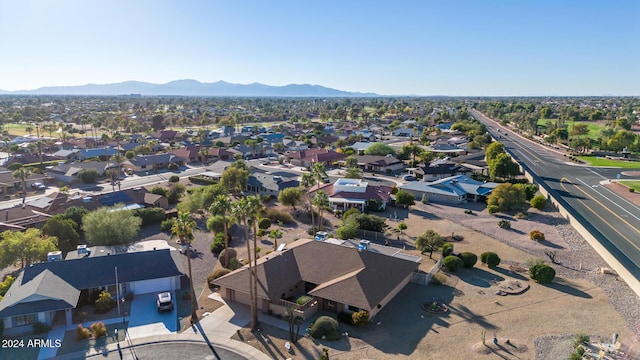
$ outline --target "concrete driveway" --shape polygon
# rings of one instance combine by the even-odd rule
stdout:
[[[132,339],[155,335],[174,334],[178,332],[177,307],[170,311],[159,313],[157,310],[155,293],[147,294],[135,295],[131,303],[131,312],[129,318],[128,328],[129,334]],[[172,297],[175,306],[175,292],[172,292]]]

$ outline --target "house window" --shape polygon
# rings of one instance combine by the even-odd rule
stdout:
[[[34,324],[36,321],[36,315],[34,314],[29,314],[27,315],[13,316],[12,321],[14,327],[30,325]]]
[[[141,165],[141,169],[146,169],[146,165]]]
[[[328,309],[334,310],[332,309],[334,309],[336,305],[335,301],[328,300],[327,303],[327,305]]]
[[[355,312],[357,312],[361,310],[357,307],[349,305],[348,308],[348,310]]]

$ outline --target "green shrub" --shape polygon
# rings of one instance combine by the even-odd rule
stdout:
[[[180,181],[180,177],[177,175],[174,175],[170,176],[168,181],[171,183],[176,183]]]
[[[488,213],[490,214],[494,214],[498,212],[499,212],[499,206],[497,205],[488,205],[487,208]]]
[[[473,211],[469,209],[465,209],[464,212],[465,214],[469,214],[469,215],[473,214]]]
[[[77,177],[81,179],[83,183],[88,184],[95,183],[96,179],[99,175],[99,174],[97,170],[92,168],[87,168],[89,169],[84,169],[79,172],[78,173]]]
[[[153,187],[152,187],[150,191],[152,194],[161,195],[167,197],[168,195],[168,189],[161,187],[155,186]]]
[[[547,283],[552,282],[556,274],[555,270],[551,267],[545,264],[539,264],[529,268],[529,274],[531,278],[535,281],[539,283]]]
[[[141,226],[146,226],[164,221],[166,217],[165,212],[162,208],[151,207],[149,208],[144,208],[132,210],[134,215],[141,218],[142,222]]]
[[[532,230],[529,234],[530,239],[536,241],[544,241],[545,239],[545,234],[538,230]]]
[[[518,212],[515,216],[515,218],[520,219],[527,219],[529,215],[527,212]]]
[[[299,305],[303,305],[312,300],[312,298],[306,295],[302,295],[296,299],[296,303]]]
[[[210,179],[199,176],[190,176],[188,178],[191,183],[201,185],[211,185],[219,183],[215,180]]]
[[[261,218],[258,223],[259,230],[260,229],[265,230],[271,227],[272,223],[270,219],[268,218]]]
[[[176,220],[175,218],[170,218],[161,222],[160,229],[161,227],[161,231],[165,231],[166,232],[171,231],[171,229],[173,226]]]
[[[97,300],[95,302],[95,311],[98,313],[104,313],[116,306],[116,303],[109,292],[103,290],[98,296]]]
[[[628,188],[628,191],[632,193],[636,192],[635,191],[635,189],[633,188]]]
[[[498,227],[503,229],[507,229],[507,230],[511,229],[511,222],[508,220],[503,220],[505,219],[501,220],[500,220],[498,224]]]
[[[171,162],[170,164],[169,162],[168,169],[174,171],[179,169],[179,165],[174,162]]]
[[[103,322],[99,322],[91,324],[91,330],[94,339],[99,339],[97,338],[103,337],[107,335],[107,331],[106,327]]]
[[[456,256],[450,255],[444,258],[442,262],[445,267],[451,272],[455,272],[463,266],[464,264],[463,260]]]
[[[240,263],[238,259],[234,257],[230,259],[230,263],[228,269],[232,270],[232,271],[237,269],[243,266],[244,265]]]
[[[384,231],[385,224],[387,219],[374,215],[362,214],[358,214],[353,216],[359,225],[359,229],[371,231],[380,232]]]
[[[526,199],[527,200],[531,200],[535,195],[538,190],[538,185],[532,184],[526,184],[522,183],[524,184],[516,184],[513,186],[522,189],[525,195]]]
[[[266,218],[268,218],[273,222],[291,223],[294,221],[292,216],[289,213],[275,209],[271,208],[272,209],[268,209],[266,214]]]
[[[582,333],[577,333],[574,337],[572,341],[572,345],[574,349],[575,349],[581,346],[581,345],[585,345],[590,343],[590,338],[588,334],[580,332]]]
[[[207,276],[207,283],[210,284],[211,282],[212,281],[225,275],[231,272],[231,270],[226,268],[219,268],[215,270]]]
[[[80,324],[79,323],[76,329],[76,339],[79,341],[86,339],[88,339],[90,336],[91,338],[91,332],[89,329],[85,328]]]
[[[34,334],[40,334],[48,332],[51,330],[51,326],[49,326],[38,321],[33,324],[33,328]]]
[[[446,242],[442,245],[441,250],[443,258],[444,257],[450,256],[453,252],[454,246],[452,243]]]
[[[368,324],[369,320],[369,316],[367,311],[361,310],[362,311],[354,312],[352,315],[352,321],[353,325],[358,326],[364,326]]]
[[[354,214],[359,214],[361,213],[357,208],[353,207],[345,211],[343,215],[343,219],[347,219],[350,216]]]
[[[310,329],[310,335],[315,338],[322,338],[323,336],[328,340],[338,340],[340,336],[339,331],[339,326],[337,320],[332,318],[328,316],[320,316],[313,324]]]
[[[7,276],[3,282],[1,283],[0,284],[0,299],[4,296],[15,280],[15,277],[11,276],[12,275],[7,275]],[[2,322],[1,320],[0,323]]]
[[[229,268],[230,260],[237,257],[237,252],[236,250],[232,248],[227,248],[229,249],[224,249],[219,252],[218,258],[221,264],[224,268]],[[226,262],[227,256],[227,251],[228,253],[229,263]]]
[[[490,267],[493,267],[498,266],[501,260],[497,254],[493,252],[485,252],[481,254],[480,258],[481,262],[485,264]]]
[[[446,283],[447,281],[447,276],[439,272],[434,274],[433,275],[430,280],[430,283],[436,285],[442,285]]]
[[[472,268],[476,263],[478,259],[477,255],[473,253],[469,252],[463,252],[458,255],[458,256],[463,262],[463,267],[466,268]]]
[[[535,208],[539,210],[542,210],[546,206],[547,200],[545,196],[541,194],[534,196],[530,201],[530,205]]]
[[[210,251],[215,254],[221,252],[224,248],[224,233],[220,232],[215,235],[215,236],[213,241],[210,246]]]

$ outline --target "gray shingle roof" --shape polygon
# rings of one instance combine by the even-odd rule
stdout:
[[[18,276],[14,283],[9,290],[0,303],[0,316],[4,317],[9,316],[32,313],[43,311],[55,310],[75,307],[80,294],[80,291],[49,270],[45,269],[28,281],[24,281],[24,273]]]

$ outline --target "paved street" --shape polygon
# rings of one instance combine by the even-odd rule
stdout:
[[[508,136],[501,136],[505,147],[522,166],[534,173],[536,182],[548,189],[581,223],[586,229],[590,231],[611,254],[618,261],[640,282],[640,208],[601,185],[616,177],[622,170],[613,168],[595,168],[571,163],[568,158],[549,148],[521,137],[508,130]],[[501,135],[496,132],[500,125],[472,110],[473,115],[487,125],[489,131],[497,138]],[[501,128],[501,133],[505,135],[505,129]]]

